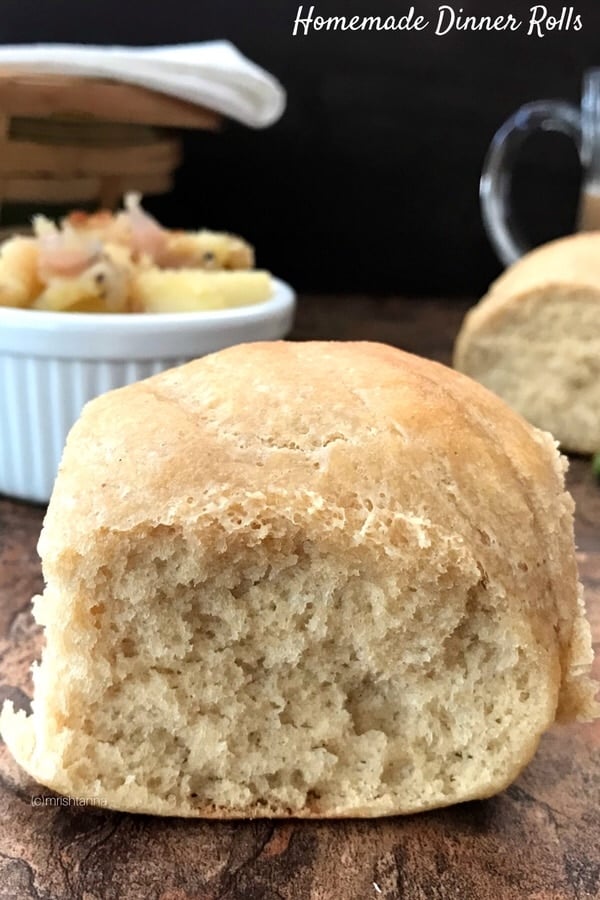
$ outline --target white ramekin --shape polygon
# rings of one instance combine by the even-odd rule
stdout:
[[[234,344],[258,340],[273,340],[283,337],[292,327],[296,297],[290,286],[274,278],[275,294],[265,303],[210,312],[161,314],[93,314],[50,312],[0,307],[0,493],[35,502],[48,502],[67,434],[87,401],[100,394]]]

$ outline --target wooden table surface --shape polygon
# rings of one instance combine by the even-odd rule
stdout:
[[[414,900],[545,900],[600,898],[600,723],[554,728],[543,739],[537,756],[515,784],[494,799],[404,818],[326,823],[264,821],[225,823],[162,819],[73,806],[35,806],[31,799],[51,795],[19,771],[2,744],[0,751],[0,898],[48,900],[284,900],[361,900],[387,898]],[[293,338],[384,340],[446,362],[466,304],[421,299],[303,298]],[[40,635],[30,616],[29,598],[42,587],[35,546],[42,519],[43,509],[0,498],[0,692],[28,709],[30,689],[29,665],[39,651]],[[568,480],[577,503],[576,526],[580,565],[596,646],[600,644],[600,487],[594,482],[588,460],[573,459]]]

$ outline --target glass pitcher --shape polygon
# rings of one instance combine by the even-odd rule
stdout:
[[[579,230],[600,230],[600,67],[585,73],[581,108],[560,100],[538,101],[524,105],[503,124],[494,137],[485,161],[480,183],[480,201],[485,228],[498,256],[505,265],[510,265],[532,248],[520,233],[511,208],[510,191],[513,164],[523,142],[536,129],[561,132],[575,140],[583,169],[583,179],[577,226]]]

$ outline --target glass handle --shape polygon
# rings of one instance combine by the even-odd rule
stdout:
[[[574,105],[560,101],[540,101],[524,105],[502,125],[494,137],[486,157],[480,182],[480,198],[483,220],[488,236],[500,260],[507,266],[513,263],[531,248],[521,234],[512,214],[510,195],[513,164],[526,138],[536,129],[564,133],[573,139],[580,154],[582,139],[581,113]]]

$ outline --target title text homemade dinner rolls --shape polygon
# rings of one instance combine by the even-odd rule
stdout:
[[[547,244],[522,258],[494,283],[485,297],[467,315],[456,343],[454,366],[491,389],[534,424],[551,432],[566,450],[587,453],[600,451],[600,232],[572,236]]]
[[[47,586],[34,611],[47,632],[41,667],[36,669],[33,716],[4,707],[1,732],[19,763],[39,781],[68,795],[104,800],[117,809],[184,816],[366,816],[405,813],[490,795],[506,786],[533,756],[541,733],[554,721],[593,716],[590,637],[577,581],[570,496],[564,491],[562,462],[549,435],[536,431],[478,384],[444,367],[376,343],[269,343],[237,346],[90,402],[71,433],[39,544]]]

